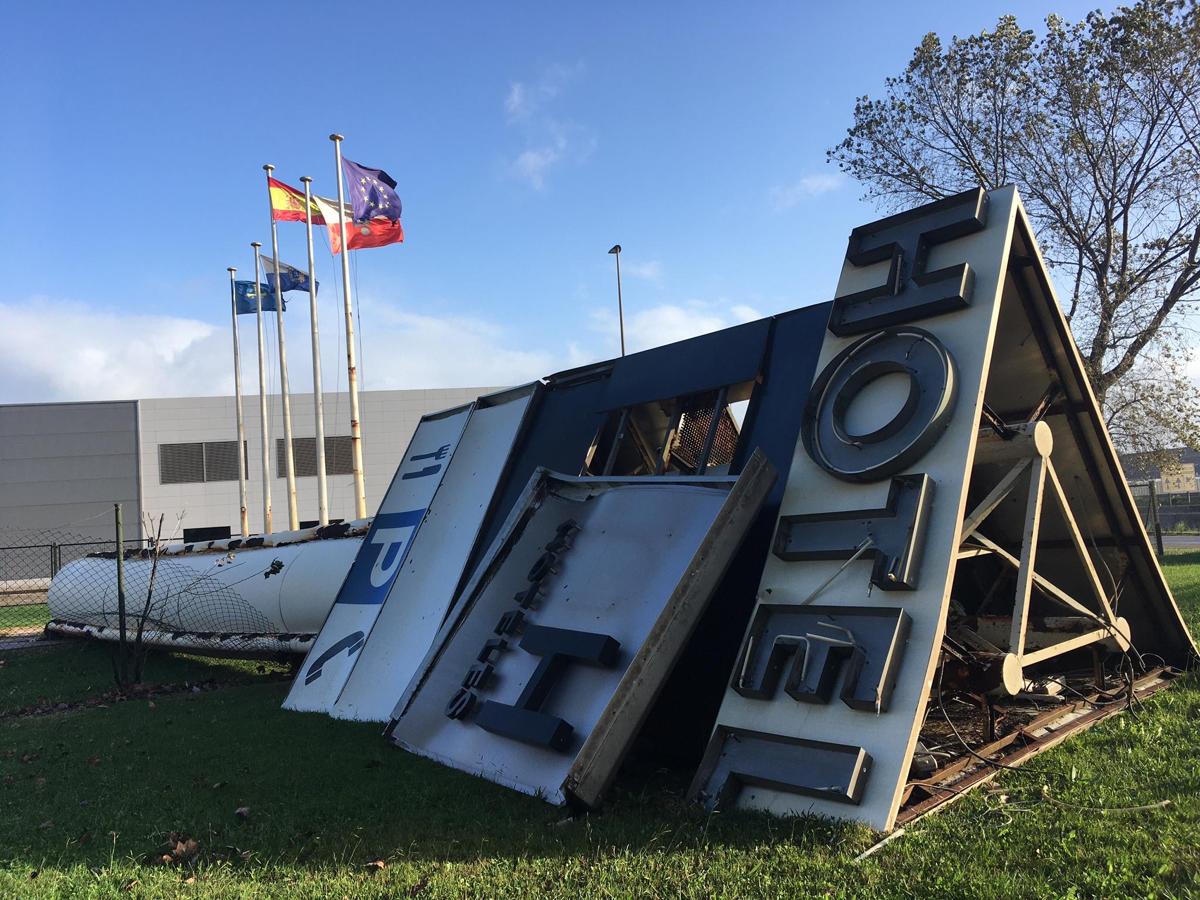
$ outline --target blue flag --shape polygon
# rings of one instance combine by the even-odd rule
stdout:
[[[401,202],[395,190],[398,183],[382,170],[365,167],[344,158],[342,162],[349,198],[353,211],[353,220],[357,223],[367,222],[373,219],[385,218],[393,222],[399,221],[401,216]]]
[[[247,280],[237,280],[235,284],[236,310],[237,314],[256,314],[258,308],[255,282]],[[273,311],[277,309],[275,292],[268,285],[263,285],[262,296],[262,311]],[[286,312],[286,301],[282,307]]]
[[[309,288],[309,278],[307,273],[295,267],[280,261],[278,264],[279,268],[281,287],[280,294],[295,290],[308,292]],[[266,283],[264,291],[275,288],[274,258],[264,255],[261,257]],[[319,288],[319,281],[316,286]]]

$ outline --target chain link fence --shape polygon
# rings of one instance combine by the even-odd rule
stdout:
[[[53,618],[48,601],[51,580],[70,563],[90,557],[107,557],[108,564],[80,571],[65,585],[60,581],[57,618],[79,623],[114,626],[119,620],[112,595],[115,539],[103,540],[64,528],[43,529],[0,528],[0,640],[39,635]],[[154,608],[145,618],[147,627],[175,633],[182,627],[225,645],[231,634],[248,635],[240,644],[280,637],[291,639],[239,596],[238,586],[244,579],[264,577],[261,565],[245,566],[245,573],[219,572],[227,564],[217,555],[210,566],[197,572],[195,567],[181,567],[166,557],[160,558]],[[1161,494],[1152,481],[1132,482],[1130,486],[1147,531],[1160,552],[1172,535],[1200,534],[1200,492]],[[127,621],[137,615],[146,595],[145,560],[151,553],[153,540],[134,538],[123,541],[126,559],[144,560],[129,573]]]
[[[1160,493],[1153,481],[1130,482],[1130,488],[1143,523],[1159,555],[1163,555],[1168,545],[1177,545],[1182,540],[1188,545],[1196,545],[1183,536],[1193,536],[1200,542],[1200,492],[1184,492]]]
[[[69,526],[37,530],[0,526],[0,645],[23,643],[41,634],[85,637],[220,654],[278,657],[305,653],[324,620],[342,576],[350,568],[366,526],[340,523],[277,535],[181,542],[164,534],[160,544],[151,538],[130,538],[121,542],[122,552],[117,554],[117,524],[112,521],[113,538],[102,539],[104,525],[84,520],[74,532]],[[315,542],[339,541],[338,550],[321,561],[328,569],[324,581],[309,572],[286,595],[290,603],[285,619],[282,586],[285,573]],[[146,522],[141,529],[147,533],[153,523]]]
[[[51,618],[47,598],[51,580],[65,565],[96,553],[114,553],[116,540],[104,541],[59,529],[35,530],[0,528],[0,638],[40,634]],[[124,541],[126,551],[141,551],[149,545],[139,538]]]
[[[1200,534],[1200,493],[1194,492],[1161,493],[1156,490],[1152,491],[1152,486],[1150,482],[1131,483],[1134,497],[1148,531],[1152,531],[1154,522],[1156,518],[1164,534]]]

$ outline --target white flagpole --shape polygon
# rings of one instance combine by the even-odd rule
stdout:
[[[258,366],[260,397],[261,441],[263,492],[263,535],[272,534],[271,489],[271,470],[269,450],[269,425],[266,386],[265,363],[265,345],[262,318],[262,289],[260,252],[261,245],[258,241],[250,243],[254,250],[257,317]]]
[[[277,332],[278,337],[284,433],[285,467],[288,498],[289,529],[294,531],[299,529],[299,523],[294,461],[293,439],[283,313],[284,302],[282,297],[279,262],[279,255],[276,223],[271,202],[269,179],[274,167],[266,163],[263,167],[267,178],[269,208],[275,281]]]
[[[341,254],[346,337],[352,461],[355,489],[356,518],[366,518],[367,512],[362,457],[362,442],[354,339],[353,318],[347,239],[342,162],[340,145],[344,137],[336,133],[329,136],[334,144],[338,194],[338,211],[340,226]]]
[[[328,501],[324,439],[323,398],[318,320],[318,310],[312,225],[311,177],[303,176],[299,179],[304,185],[306,205],[306,223],[310,304],[314,407],[315,419],[315,450],[318,492],[318,519],[321,526],[328,525]]]
[[[236,297],[236,267],[227,267],[230,277],[233,347],[234,362],[237,433],[237,447],[239,478],[240,522],[241,536],[246,537],[250,535],[248,517],[244,419],[240,369],[240,347]]]

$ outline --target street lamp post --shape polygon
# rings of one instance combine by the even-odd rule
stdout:
[[[615,244],[607,253],[615,256],[616,262],[616,270],[618,301],[621,356],[625,356],[625,345],[623,315],[623,307],[621,287],[620,265],[619,261],[622,248],[619,244]]]

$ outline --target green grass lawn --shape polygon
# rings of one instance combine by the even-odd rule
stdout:
[[[10,631],[27,631],[31,629],[40,629],[50,620],[49,607],[44,603],[33,603],[16,605],[0,605],[0,635]]]
[[[0,670],[0,715],[8,715],[25,708],[64,703],[72,704],[114,690],[111,644],[75,641],[0,654],[5,663]],[[202,657],[151,651],[145,670],[147,684],[174,684],[215,682],[240,684],[273,676],[278,679],[287,668],[275,663]]]
[[[601,814],[568,821],[549,805],[390,748],[379,736],[379,728],[280,710],[287,685],[275,668],[162,654],[148,663],[153,682],[220,681],[231,686],[0,722],[0,896],[439,897],[805,896],[893,897],[1200,896],[1200,677],[1190,675],[1131,714],[1114,717],[914,826],[862,864],[852,860],[877,838],[862,827],[740,813],[704,814],[681,799],[689,773],[625,772]],[[0,705],[8,709],[108,690],[110,667],[106,648],[83,645],[61,650],[9,653],[0,672]],[[1173,554],[1168,572],[1191,622],[1200,621],[1200,552]],[[1104,813],[1091,808],[1155,804],[1164,799],[1171,805],[1142,812]],[[152,863],[175,848],[188,863]]]

